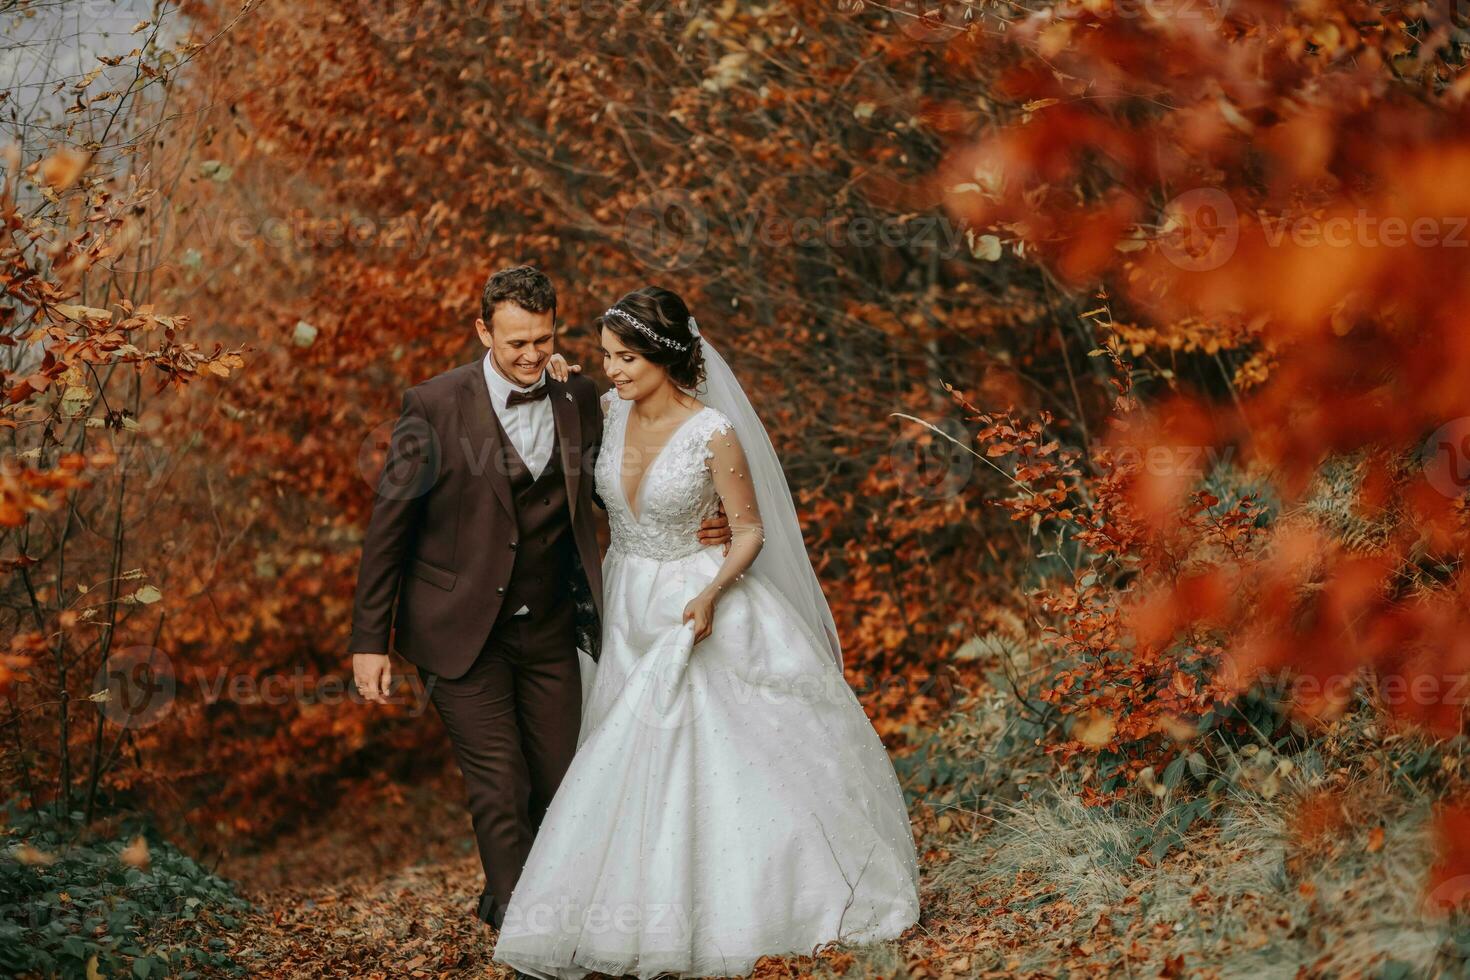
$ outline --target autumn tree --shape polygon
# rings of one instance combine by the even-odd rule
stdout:
[[[177,519],[168,502],[173,476],[188,466],[191,432],[174,424],[183,390],[198,379],[227,377],[244,364],[240,351],[215,345],[207,352],[189,339],[191,316],[158,303],[169,239],[159,205],[189,166],[189,136],[171,128],[169,89],[182,67],[202,49],[164,18],[123,27],[124,44],[115,51],[95,51],[65,30],[70,4],[3,13],[17,22],[4,48],[23,81],[0,95],[8,132],[0,197],[0,271],[7,301],[0,308],[0,424],[7,440],[0,462],[0,637],[0,689],[5,695],[5,789],[31,807],[91,819],[103,798],[134,781],[123,754],[136,746],[129,714],[138,704],[117,704],[115,695],[145,692],[165,673],[164,618],[158,605],[175,569],[168,536],[149,524]],[[88,70],[79,76],[61,76],[62,63],[29,53],[48,48],[76,49]]]

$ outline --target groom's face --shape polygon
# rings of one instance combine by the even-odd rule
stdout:
[[[552,312],[532,313],[513,303],[503,301],[492,313],[493,323],[488,325],[481,319],[476,319],[476,328],[481,341],[490,351],[495,364],[502,374],[523,387],[532,385],[539,379],[554,350],[554,316]]]

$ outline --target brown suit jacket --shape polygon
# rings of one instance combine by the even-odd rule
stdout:
[[[479,358],[406,390],[392,437],[363,546],[354,604],[350,653],[387,653],[390,645],[414,665],[450,679],[462,676],[476,659],[495,622],[513,569],[517,524],[504,454],[512,451],[499,433]],[[601,617],[601,557],[595,529],[593,466],[601,443],[602,417],[593,381],[573,374],[565,384],[547,377],[576,549],[585,582],[568,583],[569,592],[588,591]]]

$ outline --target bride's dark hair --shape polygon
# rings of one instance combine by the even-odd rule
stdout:
[[[690,332],[688,307],[676,293],[658,286],[645,286],[623,296],[612,306],[639,321],[660,336],[680,345],[686,349],[679,350],[650,337],[623,317],[608,313],[599,318],[598,325],[610,329],[628,349],[665,368],[674,384],[692,391],[704,378],[704,364],[699,342]]]

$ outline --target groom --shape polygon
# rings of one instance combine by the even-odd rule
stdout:
[[[602,432],[602,414],[593,382],[575,373],[560,383],[545,372],[555,343],[556,297],[550,278],[532,267],[519,266],[494,273],[486,283],[475,328],[487,354],[406,390],[376,493],[359,567],[350,644],[357,687],[366,699],[386,703],[391,679],[388,643],[419,670],[449,734],[463,776],[486,883],[475,914],[498,928],[541,819],[572,759],[579,730],[582,692],[578,645],[596,659],[602,597],[593,472]],[[731,538],[725,517],[707,520],[698,535],[703,544],[722,544]]]

